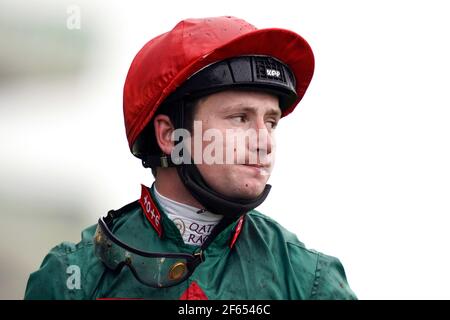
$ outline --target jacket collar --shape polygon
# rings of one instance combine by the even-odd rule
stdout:
[[[194,247],[188,244],[185,244],[178,229],[171,219],[167,215],[157,200],[154,193],[154,186],[149,188],[141,183],[141,196],[139,200],[145,219],[150,225],[150,226],[156,233],[160,239],[169,239],[175,242],[180,246],[189,248]],[[210,248],[219,248],[228,246],[231,250],[238,239],[244,224],[245,214],[244,214],[237,218],[221,232],[217,236],[210,245]]]

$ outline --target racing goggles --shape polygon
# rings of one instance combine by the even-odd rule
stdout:
[[[185,253],[165,253],[149,252],[134,248],[126,244],[117,238],[111,231],[115,219],[121,215],[125,210],[121,210],[115,211],[111,210],[106,217],[100,217],[94,238],[94,246],[95,254],[105,265],[109,269],[116,272],[120,272],[123,267],[127,266],[131,271],[137,280],[143,284],[151,287],[162,288],[174,286],[188,279],[195,269],[204,259],[203,250],[203,245],[199,251],[193,254]],[[136,201],[129,205],[139,205]]]

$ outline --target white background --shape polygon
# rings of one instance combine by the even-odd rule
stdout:
[[[37,269],[46,251],[63,240],[77,242],[82,227],[96,223],[96,218],[112,208],[118,208],[139,197],[140,183],[151,185],[152,177],[128,151],[122,115],[122,90],[127,70],[135,54],[150,38],[169,30],[183,18],[228,15],[240,17],[260,28],[275,27],[290,29],[302,35],[310,44],[315,54],[316,68],[312,83],[298,108],[279,124],[277,165],[270,181],[273,187],[269,197],[259,210],[272,217],[294,233],[309,247],[339,258],[344,265],[350,285],[360,299],[449,299],[450,273],[449,236],[450,192],[450,85],[450,13],[447,1],[285,1],[130,1],[114,4],[109,1],[39,1],[30,6],[22,0],[8,3],[16,15],[38,20],[50,13],[60,23],[64,37],[72,37],[77,32],[92,30],[95,35],[83,71],[70,81],[30,78],[12,85],[4,82],[0,89],[1,199],[15,199],[14,211],[0,213],[9,216],[10,228],[3,224],[3,253],[11,254],[11,241],[22,249],[14,253],[18,267],[3,268],[3,278],[14,279],[9,292],[3,291],[1,297],[21,298],[29,272]],[[71,230],[62,235],[58,225],[39,222],[42,217],[17,204],[30,200],[55,204]],[[65,23],[68,16],[65,9],[71,4],[81,8],[81,30],[67,30]],[[24,224],[47,226],[46,232],[32,231],[22,234],[15,228]],[[83,222],[70,224],[73,213],[67,214],[68,207],[77,208]]]

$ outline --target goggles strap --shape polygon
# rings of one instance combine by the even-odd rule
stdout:
[[[121,215],[137,208],[140,206],[139,201],[140,200],[136,200],[128,204],[117,210],[110,210],[107,215],[104,219],[107,224],[109,224],[115,219],[121,216]]]

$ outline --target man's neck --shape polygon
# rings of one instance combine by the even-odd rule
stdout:
[[[177,172],[176,168],[171,167],[169,168],[158,168],[157,175],[155,180],[155,184],[157,189],[159,193],[165,197],[178,202],[195,207],[204,209],[204,206],[197,201],[186,188],[182,182]]]

